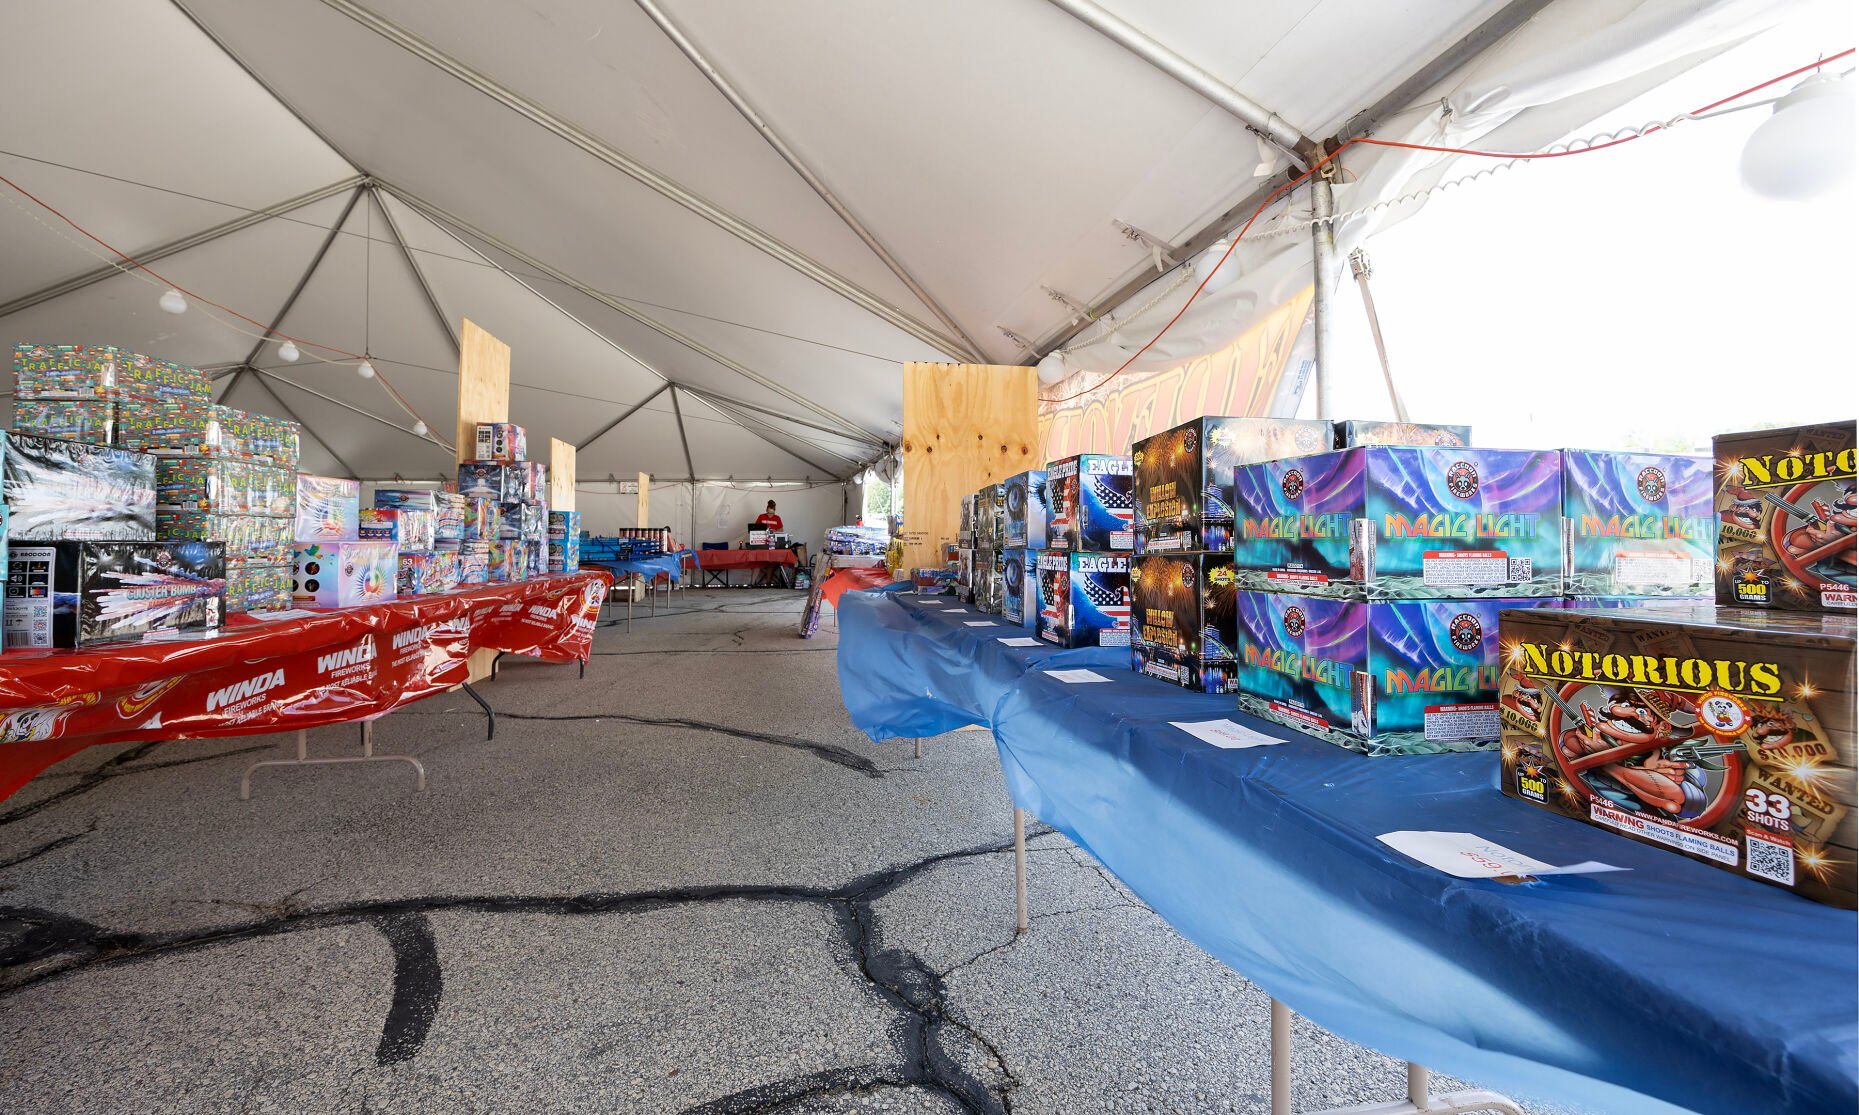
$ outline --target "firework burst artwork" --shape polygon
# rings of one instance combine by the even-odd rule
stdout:
[[[155,458],[109,447],[15,434],[7,435],[4,450],[4,494],[10,513],[9,536],[23,540],[139,540],[153,538],[156,529]]]

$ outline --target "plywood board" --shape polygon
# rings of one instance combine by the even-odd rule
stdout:
[[[572,511],[576,509],[576,450],[573,444],[550,438],[549,477],[549,506],[551,510]]]
[[[459,461],[468,460],[475,442],[475,426],[481,422],[504,422],[509,421],[510,347],[468,319],[463,319],[460,335],[458,420],[456,445]]]
[[[902,447],[906,509],[903,558],[905,568],[940,565],[942,544],[957,539],[960,498],[987,484],[1045,464],[1037,455],[1037,380],[1032,367],[911,362],[903,366],[903,424]]]
[[[635,526],[642,528],[649,526],[650,474],[641,471],[637,476],[637,514]]]

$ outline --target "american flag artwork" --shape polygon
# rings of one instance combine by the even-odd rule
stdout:
[[[1130,621],[1131,611],[1127,575],[1099,574],[1084,574],[1079,577],[1075,586],[1079,591],[1073,605],[1082,612],[1087,607],[1102,620],[1088,623],[1091,627],[1127,627]]]

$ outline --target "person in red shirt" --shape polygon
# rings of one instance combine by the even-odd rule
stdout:
[[[784,528],[782,518],[777,514],[775,501],[771,500],[767,504],[766,511],[754,520],[756,524],[764,529],[775,532],[781,532]]]

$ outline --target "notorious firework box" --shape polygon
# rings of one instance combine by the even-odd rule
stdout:
[[[115,444],[115,403],[107,399],[30,399],[20,398],[15,400],[15,428],[20,432],[44,437],[103,445]]]
[[[1603,596],[1695,597],[1708,595],[1713,577],[1714,526],[1710,461],[1703,457],[1564,449],[1562,516],[1565,594],[1578,597]]]
[[[526,432],[523,427],[509,423],[478,423],[475,430],[474,447],[474,458],[481,461],[521,462],[527,460]]]
[[[1469,426],[1428,424],[1394,421],[1337,420],[1334,424],[1335,437],[1332,447],[1337,449],[1375,445],[1464,447],[1470,446],[1471,431]]]
[[[1003,548],[1040,549],[1047,547],[1049,506],[1047,473],[1042,470],[1032,470],[1009,477],[1003,484]]]
[[[9,507],[8,538],[19,541],[93,540],[98,541],[152,540],[155,536],[155,459],[146,455],[108,447],[14,433],[0,436],[0,473],[3,477],[4,501]]]
[[[1176,554],[1156,553],[1129,559],[1132,665],[1135,671],[1187,688],[1210,693],[1232,693],[1235,688],[1234,642],[1236,593],[1232,558],[1227,554]]]
[[[486,499],[496,502],[514,502],[522,499],[525,486],[525,475],[515,464],[476,461],[461,463],[458,467],[458,492],[468,498]]]
[[[112,346],[20,344],[14,346],[15,391],[18,399],[104,399],[112,397],[117,383],[118,368],[125,354]]]
[[[1029,629],[1036,629],[1039,610],[1039,580],[1037,562],[1039,550],[1017,548],[1003,551],[1001,558],[1002,579],[1001,616]]]
[[[1500,614],[1511,608],[1539,606],[1531,598],[1412,601],[1358,601],[1244,590],[1238,594],[1237,648],[1239,708],[1359,753],[1375,756],[1479,750],[1496,747],[1500,734],[1497,695]]]
[[[141,638],[152,633],[219,628],[225,611],[225,563],[221,545],[211,542],[60,541],[51,544],[11,543],[5,611],[5,642],[8,647],[76,647]]]
[[[1349,599],[1424,599],[1478,597],[1558,596],[1562,593],[1561,454],[1553,450],[1497,450],[1423,447],[1361,447],[1240,467],[1234,485],[1239,514],[1234,550],[1241,586],[1249,590],[1290,592]]]
[[[1048,463],[1046,471],[1050,516],[1047,529],[1047,545],[1055,549],[1101,552],[1128,551],[1134,547],[1133,519],[1134,515],[1132,459],[1126,456],[1083,454]]]
[[[1329,422],[1212,416],[1198,419],[1136,442],[1132,448],[1135,551],[1141,553],[1160,551],[1212,552],[1231,550],[1234,518],[1233,479],[1236,466],[1321,451],[1330,445],[1333,436]]]
[[[1855,609],[1855,524],[1859,506],[1855,493],[1855,422],[1849,422],[1721,435],[1712,440],[1720,483],[1715,500],[1718,527],[1715,584],[1718,604],[1813,611]]]
[[[464,514],[461,524],[461,543],[487,543],[498,538],[502,528],[501,504],[488,499],[472,497],[465,499]]]
[[[1855,907],[1855,721],[1853,617],[1698,606],[1614,610],[1515,611],[1502,618],[1502,641],[1508,652],[1500,687],[1503,733],[1501,788],[1505,794],[1838,907]]]
[[[351,541],[357,539],[360,505],[360,481],[318,476],[299,473],[296,478],[295,539],[299,541]]]
[[[1130,559],[1126,554],[1086,553],[1047,550],[1036,553],[1037,589],[1035,632],[1039,639],[1066,647],[1129,647],[1131,638]]]
[[[395,598],[398,572],[398,548],[394,543],[378,541],[338,541],[316,542],[300,540],[294,551],[295,563],[293,598],[298,604],[322,607],[347,607],[381,603]]]
[[[523,544],[518,540],[499,539],[491,542],[488,547],[486,566],[486,580],[491,583],[505,583],[522,579],[517,569]]]

